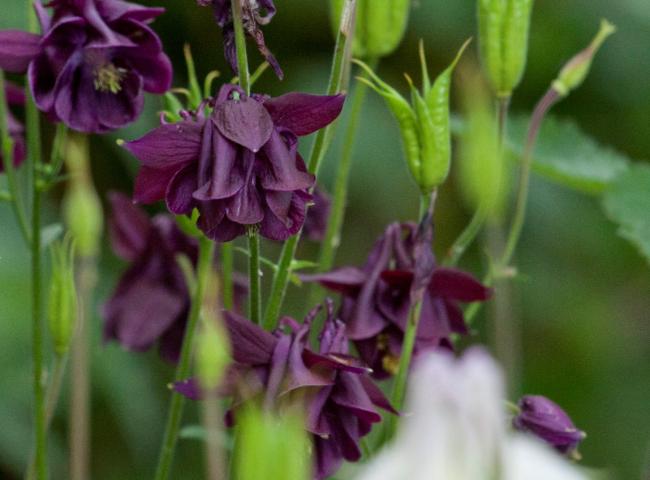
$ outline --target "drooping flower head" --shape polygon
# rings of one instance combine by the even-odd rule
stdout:
[[[254,95],[249,97],[236,85],[224,85],[213,103],[213,111],[208,115],[202,110],[178,123],[163,125],[139,139],[126,144],[126,148],[138,158],[142,165],[135,185],[135,201],[147,203],[165,199],[169,210],[176,214],[189,214],[197,207],[199,214],[198,227],[209,237],[218,241],[229,241],[242,234],[250,227],[259,228],[261,235],[269,239],[283,241],[298,231],[304,223],[306,203],[311,199],[308,189],[314,184],[314,177],[306,171],[305,163],[297,151],[298,136],[309,134],[328,125],[340,114],[344,100],[344,95],[325,96],[291,93],[276,98]]]
[[[268,24],[276,13],[276,8],[272,0],[241,0],[243,27],[248,36],[253,39],[260,53],[271,66],[279,78],[283,79],[283,73],[278,62],[266,45],[263,33],[259,26]],[[224,51],[225,57],[236,76],[238,71],[234,28],[231,5],[231,0],[197,0],[198,4],[204,6],[212,5],[215,20],[222,31],[224,42]]]
[[[569,456],[577,455],[577,448],[579,444],[587,436],[584,432],[576,428],[568,414],[557,404],[544,396],[534,395],[525,395],[518,403],[521,412],[513,420],[513,426],[519,430],[531,433],[545,441],[560,452]]]
[[[185,255],[194,266],[198,256],[198,247],[196,241],[182,232],[170,215],[160,214],[151,219],[141,210],[134,206],[129,198],[119,193],[112,193],[110,197],[113,212],[109,226],[113,251],[131,264],[121,278],[113,294],[103,308],[104,324],[104,339],[116,340],[129,350],[145,351],[158,342],[162,358],[175,363],[179,357],[190,305],[190,297],[183,274],[177,261],[177,255]],[[246,287],[238,280],[235,284],[236,299],[245,295]]]
[[[147,24],[162,13],[164,9],[144,7],[120,0],[56,0],[46,4],[53,8],[51,16],[40,2],[35,3],[42,30],[42,36],[19,31],[0,31],[0,68],[19,73],[27,71],[30,85],[37,107],[55,120],[62,121],[71,128],[82,132],[99,133],[119,128],[135,120],[142,112],[144,101],[143,92],[164,93],[171,85],[172,68],[169,59],[163,52],[160,40]]]
[[[26,157],[24,134],[24,127],[13,115],[9,109],[7,109],[7,127],[8,133],[13,141],[13,154],[12,158],[14,167],[20,166]],[[5,93],[8,106],[23,106],[25,101],[23,90],[16,86],[10,83],[5,83]],[[0,152],[0,173],[4,172],[4,162],[1,149]]]
[[[314,452],[314,477],[320,480],[333,474],[344,460],[355,462],[361,458],[359,443],[361,438],[369,433],[373,424],[382,420],[377,407],[394,412],[385,397],[368,376],[369,369],[348,353],[348,342],[344,324],[333,317],[333,306],[328,302],[327,318],[320,337],[320,350],[318,354],[307,346],[312,321],[320,307],[312,311],[301,324],[288,317],[281,319],[282,328],[270,333],[246,319],[229,312],[225,312],[225,323],[231,339],[234,364],[222,393],[233,397],[233,407],[225,416],[229,426],[235,422],[237,408],[245,401],[260,400],[266,408],[280,407],[284,402],[304,401],[307,414],[306,429],[313,434]],[[199,398],[199,393],[193,380],[176,384],[176,389],[190,398]]]
[[[395,373],[408,320],[409,311],[416,289],[422,296],[422,307],[414,351],[416,356],[423,351],[441,347],[452,348],[450,337],[452,333],[464,334],[468,331],[459,303],[487,300],[491,292],[471,275],[459,270],[435,266],[430,241],[424,241],[416,225],[392,223],[376,242],[363,267],[344,267],[328,273],[302,276],[303,280],[320,282],[324,287],[343,293],[340,317],[347,325],[347,334],[354,342],[362,358],[372,369],[376,378],[384,378]]]

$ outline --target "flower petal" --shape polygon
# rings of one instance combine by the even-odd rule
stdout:
[[[353,294],[359,291],[360,287],[365,283],[367,276],[364,271],[356,267],[343,267],[326,273],[318,274],[304,274],[300,275],[300,279],[307,282],[317,281],[326,288],[338,292],[345,294]]]
[[[299,170],[297,166],[297,159],[295,149],[289,148],[281,136],[277,131],[274,130],[268,141],[263,148],[264,157],[266,157],[266,168],[262,171],[260,183],[266,190],[291,191],[310,188],[315,183],[315,177],[307,172]]]
[[[345,101],[345,95],[324,96],[299,93],[290,93],[265,101],[264,105],[270,114],[276,127],[283,127],[300,136],[307,135],[323,128],[333,122],[340,114]]]
[[[201,147],[201,133],[205,122],[187,120],[178,123],[162,125],[148,133],[139,139],[125,143],[125,148],[131,152],[145,166],[159,169],[178,165],[197,160],[199,156]]]
[[[476,278],[469,274],[456,269],[446,268],[437,268],[433,273],[429,287],[431,294],[435,296],[445,297],[465,302],[480,301],[487,300],[491,295],[491,290],[480,283]]]
[[[174,176],[182,166],[174,166],[164,169],[158,169],[144,166],[140,169],[136,178],[134,189],[134,201],[138,203],[152,203],[164,199],[169,184]]]
[[[30,62],[40,53],[41,49],[40,45],[41,37],[42,36],[18,30],[6,30],[0,32],[0,69],[15,73],[22,73],[26,72]]]
[[[197,187],[197,176],[195,164],[188,164],[179,170],[169,182],[165,195],[168,210],[173,213],[179,215],[187,215],[191,213],[194,206],[195,202],[192,196]]]
[[[262,104],[253,98],[242,96],[238,100],[230,99],[216,105],[212,116],[212,120],[222,134],[230,140],[254,152],[258,152],[268,140],[273,132],[273,120]]]
[[[231,341],[233,358],[236,362],[247,365],[263,365],[269,363],[277,343],[277,338],[270,333],[246,319],[232,312],[226,311],[224,314],[224,322],[229,334]]]

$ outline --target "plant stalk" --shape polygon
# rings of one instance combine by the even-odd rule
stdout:
[[[249,256],[249,317],[253,323],[260,325],[262,320],[260,273],[260,243],[259,234],[254,229],[250,229],[248,234]]]

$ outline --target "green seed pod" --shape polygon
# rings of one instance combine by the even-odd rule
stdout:
[[[74,245],[67,235],[63,241],[56,241],[50,248],[52,269],[49,294],[48,311],[48,322],[56,355],[62,356],[67,353],[76,323],[78,306],[74,275]]]
[[[357,0],[355,37],[353,43],[353,56],[365,59],[380,58],[391,54],[399,45],[405,33],[408,21],[411,0]],[[346,0],[330,0],[330,6],[331,18],[334,31],[338,31],[341,16]]]
[[[588,47],[573,57],[562,69],[557,79],[553,82],[552,87],[555,90],[562,96],[566,96],[573,90],[577,88],[583,83],[589,72],[595,55],[606,39],[616,31],[616,27],[604,18],[601,22],[599,31]]]
[[[526,66],[528,47],[528,41],[533,0],[477,0],[478,10],[479,38],[479,49],[483,65],[495,94],[500,97],[509,97],[520,82]]]
[[[71,136],[68,142],[66,152],[66,164],[69,173],[70,179],[64,200],[64,217],[69,230],[74,238],[78,253],[82,256],[94,256],[98,253],[103,227],[103,214],[101,204],[93,184],[90,171],[88,146],[86,137],[80,136]]]

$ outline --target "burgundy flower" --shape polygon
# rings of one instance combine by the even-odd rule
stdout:
[[[303,228],[303,232],[304,236],[313,241],[319,242],[323,240],[325,236],[329,219],[331,203],[329,196],[319,187],[315,187],[313,191],[312,198],[313,205],[309,208]]]
[[[144,101],[143,92],[164,93],[171,85],[172,68],[168,57],[163,53],[160,38],[146,25],[165,10],[158,8],[149,8],[118,0],[54,0],[47,5],[53,7],[52,16],[47,13],[40,2],[35,3],[43,34],[37,35],[14,30],[0,32],[0,68],[19,73],[27,71],[30,85],[37,106],[55,120],[59,120],[75,130],[93,133],[106,132],[123,126],[135,120],[141,113]]]
[[[578,444],[587,436],[584,432],[576,428],[571,419],[561,407],[549,399],[543,396],[528,395],[521,398],[519,402],[520,412],[513,420],[513,426],[518,430],[532,433],[552,446],[561,453],[571,456],[576,455]]]
[[[259,398],[268,409],[299,398],[305,398],[307,417],[306,429],[313,434],[314,452],[314,477],[321,479],[333,474],[344,460],[357,461],[361,456],[359,445],[360,438],[369,434],[372,424],[382,421],[376,407],[395,413],[386,398],[368,377],[369,370],[353,357],[348,355],[348,344],[344,324],[333,317],[333,308],[329,302],[327,319],[320,337],[320,353],[313,352],[307,345],[312,321],[321,307],[314,309],[301,324],[286,316],[281,323],[289,332],[280,330],[270,333],[246,319],[225,311],[225,321],[232,343],[234,361],[227,383],[220,392],[233,397],[233,408],[225,415],[228,426],[234,423],[237,409],[244,401]],[[194,380],[177,383],[176,390],[193,399],[200,398]]]
[[[9,135],[13,141],[13,164],[16,168],[21,165],[26,156],[24,134],[24,127],[12,114],[8,108],[7,113],[7,126]],[[9,106],[20,106],[24,105],[25,99],[23,90],[16,86],[7,82],[5,86],[6,99]],[[0,152],[0,173],[4,172],[4,162],[1,149]]]
[[[259,26],[268,24],[276,13],[276,9],[272,0],[241,0],[244,31],[249,37],[253,39],[260,53],[272,67],[279,79],[283,79],[283,73],[276,59],[266,45],[263,33]],[[224,42],[224,53],[227,61],[236,75],[238,74],[234,27],[231,6],[231,0],[197,0],[198,4],[204,6],[212,6],[215,19],[222,31]]]
[[[104,338],[118,340],[125,348],[136,351],[145,351],[158,342],[161,356],[171,362],[176,362],[179,356],[190,305],[190,298],[183,274],[177,262],[176,256],[183,253],[196,266],[198,247],[196,241],[183,233],[170,215],[162,214],[151,219],[142,211],[134,206],[129,198],[119,193],[112,193],[110,197],[113,213],[109,226],[113,251],[132,265],[122,276],[113,294],[103,308],[104,323]],[[240,280],[235,282],[235,298],[242,299],[246,292],[246,287]]]
[[[450,337],[452,333],[464,334],[468,331],[459,303],[486,300],[492,292],[472,276],[459,270],[435,266],[431,250],[430,233],[419,234],[417,225],[392,223],[376,242],[363,268],[345,267],[327,273],[301,276],[305,281],[319,281],[324,287],[343,293],[343,298],[339,316],[346,323],[348,337],[353,340],[363,360],[371,367],[376,378],[385,378],[395,373],[400,355],[410,307],[414,299],[422,296],[422,309],[416,339],[414,354],[439,347],[452,348]]]
[[[126,143],[126,148],[143,163],[135,185],[135,200],[145,203],[166,199],[168,209],[175,214],[190,214],[196,207],[200,214],[198,225],[208,237],[220,241],[229,241],[245,233],[248,226],[258,226],[262,235],[270,239],[283,241],[298,231],[304,223],[306,203],[312,198],[307,191],[314,184],[314,177],[306,171],[304,162],[297,152],[297,137],[309,134],[331,123],[340,114],[345,96],[321,96],[292,93],[273,99],[255,95],[248,98],[238,86],[224,85],[214,103],[214,109],[208,118],[201,111],[178,123],[162,125],[140,139]]]

